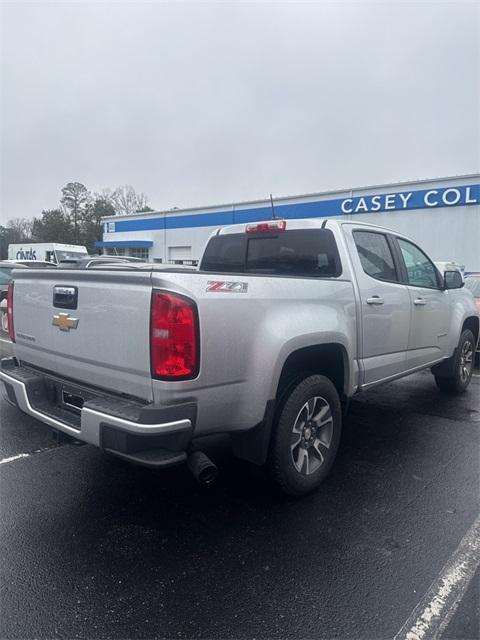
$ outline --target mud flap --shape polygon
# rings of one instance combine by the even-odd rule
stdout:
[[[241,459],[260,466],[265,464],[268,456],[269,447],[275,409],[275,400],[268,400],[263,421],[251,429],[244,431],[230,434],[230,438],[234,455]]]
[[[440,377],[449,377],[454,375],[455,371],[455,364],[458,351],[458,347],[456,347],[452,356],[452,357],[438,364],[431,367],[431,371],[435,376]]]

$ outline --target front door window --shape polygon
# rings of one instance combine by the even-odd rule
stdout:
[[[412,243],[403,239],[398,238],[400,249],[406,265],[408,285],[430,288],[439,288],[438,272],[431,260],[427,257],[425,253]]]

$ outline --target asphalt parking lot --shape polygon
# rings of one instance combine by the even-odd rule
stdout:
[[[0,465],[1,517],[1,638],[394,638],[425,595],[479,514],[480,377],[475,376],[468,392],[460,398],[441,396],[427,371],[355,398],[345,424],[343,442],[334,470],[319,491],[298,501],[279,496],[260,474],[232,457],[225,439],[215,437],[205,445],[221,471],[218,483],[207,490],[196,485],[185,466],[158,473],[105,457],[92,446],[53,446],[48,428],[12,408],[1,398]],[[466,590],[441,638],[479,638],[478,573]]]

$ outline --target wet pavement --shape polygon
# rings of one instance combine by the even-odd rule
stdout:
[[[475,377],[468,392],[459,398],[440,395],[428,371],[358,396],[352,401],[339,456],[330,476],[317,492],[299,500],[282,497],[272,488],[261,471],[233,458],[226,438],[214,437],[204,447],[221,469],[218,483],[207,490],[197,486],[184,466],[165,471],[152,471],[110,459],[91,446],[53,445],[48,428],[0,400],[0,459],[30,454],[0,465],[1,601],[0,638],[362,638],[393,638],[439,573],[479,513],[480,376]],[[469,588],[442,638],[478,637],[478,575]]]

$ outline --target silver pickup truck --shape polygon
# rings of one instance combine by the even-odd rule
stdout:
[[[209,239],[198,271],[182,271],[149,264],[87,270],[18,270],[8,296],[9,328],[17,357],[3,360],[0,371],[10,403],[58,431],[101,448],[105,452],[138,464],[161,468],[186,461],[198,479],[207,482],[215,475],[215,465],[199,450],[198,437],[216,433],[229,433],[235,455],[258,465],[267,465],[276,483],[288,494],[299,495],[316,488],[330,469],[340,442],[343,412],[353,394],[429,367],[441,392],[461,393],[471,380],[473,355],[479,334],[479,319],[471,293],[464,289],[459,271],[440,273],[430,259],[411,239],[377,226],[328,219],[322,220],[273,220],[218,229]]]

